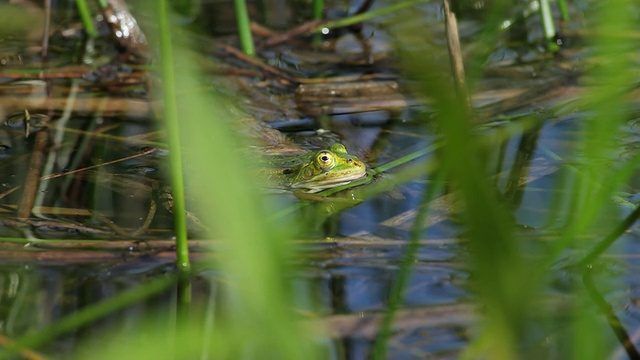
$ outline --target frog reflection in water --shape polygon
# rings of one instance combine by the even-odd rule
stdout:
[[[304,191],[314,193],[325,189],[342,185],[364,178],[366,174],[366,168],[363,162],[355,156],[348,154],[343,144],[335,143],[328,148],[299,155],[276,155],[264,157],[261,161],[262,168],[259,175],[265,180],[265,187]]]

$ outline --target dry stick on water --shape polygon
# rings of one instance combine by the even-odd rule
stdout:
[[[90,166],[61,173],[50,174],[43,176],[38,180],[36,178],[36,185],[39,180],[47,180],[55,178],[73,174],[85,171],[96,168],[102,167],[116,163],[136,158],[145,156],[157,151],[156,147],[148,150],[126,157]],[[15,191],[20,188],[20,186],[16,186],[8,190],[3,193],[0,193],[0,199],[4,198]],[[28,178],[26,183],[25,181],[25,188],[28,184],[29,179]],[[37,134],[46,133],[46,131],[41,131]],[[42,162],[42,157],[39,161]],[[33,206],[33,199],[32,204]],[[46,140],[45,143],[46,146]]]
[[[255,66],[269,74],[274,75],[288,81],[292,83],[298,83],[299,81],[293,76],[285,72],[274,67],[268,65],[259,60],[245,54],[238,50],[233,47],[223,44],[217,44],[218,47],[227,53],[251,65]]]
[[[48,132],[46,129],[36,133],[33,153],[30,161],[28,174],[24,186],[24,191],[18,207],[17,215],[18,219],[26,219],[30,216],[35,200],[39,182],[41,169],[48,140]]]
[[[246,55],[239,50],[229,45],[214,42],[213,45],[223,52],[247,64],[258,68],[262,75],[266,77],[272,77],[279,78],[282,83],[287,82],[291,85],[305,84],[312,83],[351,82],[361,80],[361,81],[372,80],[382,80],[395,79],[397,76],[383,73],[378,74],[350,75],[339,76],[327,78],[308,78],[296,76],[290,73],[267,64],[255,58]],[[226,75],[229,75],[231,71],[238,72],[246,71],[250,76],[255,75],[248,70],[232,68],[222,68],[221,72]]]
[[[42,47],[41,56],[45,59],[48,55],[49,36],[51,20],[51,0],[45,0],[45,21],[44,32],[42,42]]]
[[[253,21],[251,21],[249,25],[251,31],[254,36],[262,38],[268,38],[280,35],[276,32],[267,27]]]
[[[469,98],[466,92],[465,83],[465,77],[464,66],[460,44],[456,16],[450,11],[449,2],[448,0],[443,0],[443,6],[445,22],[445,27],[449,54],[454,82],[457,93],[461,100],[467,105],[467,109],[470,109],[471,105]]]
[[[42,180],[47,180],[59,177],[73,174],[85,171],[96,168],[102,167],[116,163],[133,159],[151,154],[157,151],[157,148],[151,148],[133,155],[109,161],[104,162],[97,164],[61,173],[57,173],[48,175],[42,177]]]
[[[288,41],[294,38],[308,33],[322,24],[327,21],[321,20],[314,20],[305,23],[290,30],[284,33],[272,36],[265,43],[260,46],[260,48],[271,47]]]

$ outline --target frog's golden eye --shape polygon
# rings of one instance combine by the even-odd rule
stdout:
[[[326,171],[333,167],[335,163],[335,158],[333,154],[327,151],[321,151],[317,154],[316,159],[316,161],[319,166],[325,171]]]

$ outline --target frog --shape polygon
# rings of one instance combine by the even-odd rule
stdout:
[[[275,153],[258,157],[260,168],[257,174],[263,188],[267,190],[281,190],[312,194],[327,189],[343,185],[362,179],[367,176],[366,165],[357,157],[348,153],[346,147],[339,143],[334,143],[327,148],[314,151],[310,151],[300,154],[289,154]],[[170,186],[162,188],[158,196],[167,211],[173,214],[173,198]],[[192,223],[201,226],[200,222],[194,214],[187,210],[187,216]]]
[[[325,189],[347,184],[366,177],[366,166],[359,158],[348,153],[346,147],[340,143],[335,143],[326,148],[301,154],[289,155],[272,155],[261,158],[260,163],[259,177],[264,180],[264,187],[271,189],[280,189],[310,193],[315,193]]]

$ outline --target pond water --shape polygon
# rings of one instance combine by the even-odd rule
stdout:
[[[50,324],[86,306],[174,271],[172,215],[163,207],[157,193],[166,176],[167,146],[154,118],[144,66],[120,55],[106,25],[99,26],[93,65],[81,65],[83,35],[73,1],[55,1],[48,57],[41,57],[42,46],[26,31],[0,40],[0,164],[0,331],[10,339]],[[245,69],[251,76],[226,76],[231,91],[249,97],[242,102],[250,115],[274,126],[303,148],[314,149],[339,141],[372,168],[428,148],[424,155],[375,177],[372,184],[348,189],[335,195],[335,202],[301,200],[289,193],[267,195],[281,210],[302,202],[306,205],[286,216],[304,224],[297,235],[303,257],[300,273],[292,276],[301,297],[313,296],[309,311],[320,311],[337,335],[327,346],[331,359],[363,359],[371,353],[376,333],[367,326],[357,326],[357,317],[384,312],[407,250],[417,209],[432,180],[424,175],[399,184],[392,181],[400,169],[433,157],[441,141],[430,102],[414,94],[415,81],[402,58],[416,49],[399,49],[394,40],[405,28],[420,27],[427,47],[444,45],[441,5],[430,3],[414,6],[417,17],[404,12],[367,21],[360,33],[348,31],[323,40],[323,46],[312,46],[313,39],[294,40],[259,51],[259,58],[276,67],[309,78],[355,76],[393,82],[392,90],[379,95],[358,88],[354,97],[304,96],[298,88],[278,84],[218,47],[202,47],[201,55],[228,67],[210,69],[214,75],[204,81],[213,89],[221,73]],[[543,50],[538,15],[520,20],[489,56],[471,99],[483,124],[477,132],[494,143],[486,157],[487,175],[509,202],[509,213],[529,255],[536,257],[551,245],[572,215],[560,184],[570,171],[581,121],[591,115],[574,104],[579,95],[584,40],[577,29],[588,1],[571,6],[572,20],[563,24],[565,46],[555,58]],[[389,359],[457,358],[475,335],[466,229],[456,200],[448,194],[435,198],[432,212],[418,236],[419,246],[405,292],[397,326],[389,346]],[[629,333],[636,334],[640,326],[638,307],[640,284],[635,274],[640,250],[637,227],[630,227],[603,258],[604,272],[614,280],[605,296]],[[173,305],[174,291],[166,292],[65,336],[41,350],[62,359],[99,330],[117,328],[133,331],[144,316]],[[179,17],[206,34],[203,44],[236,43],[231,3],[206,1],[198,15]],[[276,7],[250,3],[251,18],[281,32],[310,17],[309,9],[296,1],[282,1]],[[602,238],[634,208],[639,178],[636,173],[625,186],[608,215],[600,217],[593,238]],[[217,276],[207,264],[206,242],[197,228],[192,228],[194,260],[200,269],[194,281],[194,303],[204,303],[212,293],[208,280]],[[460,32],[463,49],[473,48],[483,27],[483,9],[459,9]],[[577,276],[559,265],[548,292],[558,297],[572,294],[571,281]],[[618,157],[636,157],[638,138],[632,108]],[[379,184],[388,188],[361,201],[366,188]],[[332,14],[349,9],[348,2],[328,2]],[[446,52],[433,52],[434,61],[447,61]],[[353,316],[340,325],[331,323],[338,315]],[[546,345],[547,355],[554,354],[557,338]],[[24,5],[37,15],[45,14],[40,6]],[[27,135],[24,108],[32,118]],[[624,354],[612,347],[612,358],[624,358]],[[138,14],[143,28],[150,16]],[[531,341],[545,342],[546,333]],[[50,123],[42,128],[41,118]]]

